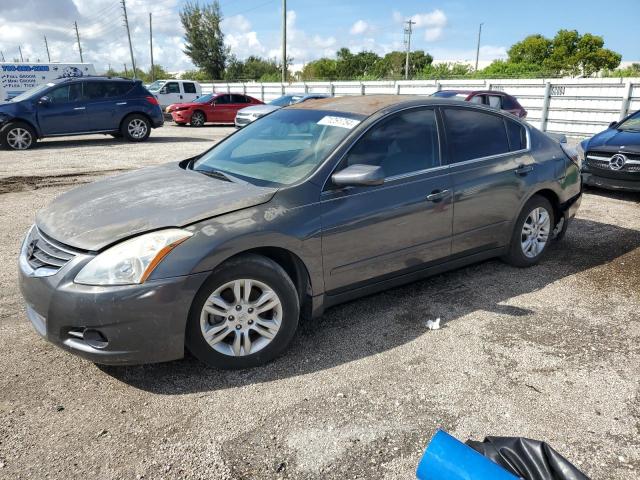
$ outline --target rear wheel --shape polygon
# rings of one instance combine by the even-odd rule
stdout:
[[[535,195],[524,206],[515,224],[508,253],[504,258],[506,262],[519,267],[527,267],[538,263],[546,251],[551,240],[554,221],[553,207],[547,199],[541,196]]]
[[[296,331],[299,318],[299,297],[292,281],[282,267],[268,258],[253,254],[242,256],[226,262],[213,272],[210,278],[200,290],[193,302],[186,329],[186,346],[199,359],[210,366],[227,369],[249,368],[268,362],[277,356],[288,346]]]
[[[151,126],[149,120],[142,115],[137,114],[133,114],[126,117],[123,122],[121,128],[121,133],[123,137],[132,142],[140,142],[145,140],[150,136]]]
[[[206,118],[204,113],[200,111],[195,111],[192,115],[191,117],[190,124],[192,127],[201,127],[205,124]]]
[[[29,125],[23,122],[12,122],[5,126],[0,132],[0,143],[8,148],[15,150],[25,150],[30,148],[35,144],[36,138],[35,132],[33,130]]]

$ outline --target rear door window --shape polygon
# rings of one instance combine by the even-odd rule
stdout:
[[[247,103],[246,97],[243,95],[234,94],[230,96],[232,97],[231,103],[237,104],[246,103]]]
[[[221,95],[215,98],[215,103],[219,105],[225,104],[229,104],[230,102],[230,95]]]
[[[484,96],[482,95],[476,95],[472,97],[471,98],[469,101],[471,103],[480,104],[484,104]]]
[[[197,93],[195,84],[190,82],[185,82],[183,83],[184,93]]]
[[[502,107],[502,97],[498,95],[489,95],[487,96],[488,100],[488,104],[489,106],[497,109],[501,109]]]
[[[508,153],[510,149],[504,122],[501,116],[483,112],[474,109],[446,108],[443,111],[445,122],[446,134],[451,156],[451,164],[501,154]]]

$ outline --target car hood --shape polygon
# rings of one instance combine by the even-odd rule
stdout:
[[[147,231],[170,227],[182,227],[215,216],[250,207],[269,201],[276,192],[275,188],[260,187],[245,183],[238,183],[219,180],[191,170],[185,170],[175,163],[145,168],[133,172],[109,178],[74,189],[60,196],[37,214],[36,223],[39,229],[54,239],[67,245],[84,250],[97,251],[115,242]]]
[[[596,135],[589,140],[587,147],[589,149],[595,149],[603,151],[618,151],[624,148],[625,151],[640,152],[640,132],[622,131],[614,129],[609,129]]]
[[[259,105],[255,105],[241,109],[237,113],[254,113],[264,115],[279,109],[283,107],[278,106],[266,104]]]

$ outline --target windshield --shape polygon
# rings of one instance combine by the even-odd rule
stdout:
[[[640,111],[638,111],[622,123],[617,126],[616,129],[622,131],[640,131]]]
[[[54,83],[48,83],[33,87],[17,96],[12,98],[10,101],[17,102],[31,98],[41,93],[45,90],[55,85]]]
[[[286,95],[278,98],[268,103],[271,105],[277,106],[281,106],[281,107],[290,105],[299,101],[304,97],[300,95]]]
[[[161,88],[166,82],[165,80],[159,80],[150,84],[147,88],[147,89],[151,91],[160,90]]]
[[[282,109],[250,124],[213,148],[196,161],[193,166],[194,170],[206,172],[222,172],[261,185],[285,185],[294,183],[312,172],[364,117],[358,115],[316,110]]]
[[[212,94],[206,94],[208,95],[204,95],[192,101],[195,103],[209,103],[214,97],[214,95]]]

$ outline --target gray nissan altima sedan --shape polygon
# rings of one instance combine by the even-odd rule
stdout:
[[[496,256],[520,268],[539,262],[552,241],[563,234],[581,202],[580,161],[552,139],[513,116],[486,107],[436,98],[388,95],[313,100],[276,111],[234,133],[198,157],[113,177],[66,192],[39,213],[24,241],[19,258],[20,282],[28,317],[38,332],[50,341],[97,363],[122,364],[158,362],[182,358],[186,347],[203,362],[222,369],[257,366],[279,355],[291,341],[301,316],[319,317],[327,306]]]

